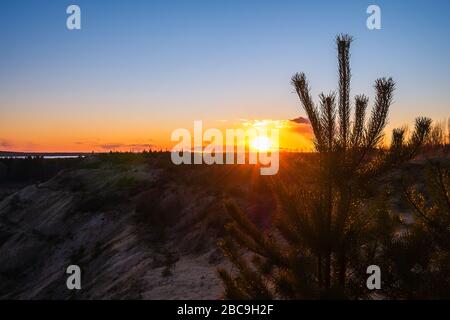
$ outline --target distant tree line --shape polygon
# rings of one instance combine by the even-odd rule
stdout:
[[[76,158],[64,158],[46,159],[42,156],[29,156],[24,158],[0,158],[0,182],[35,182],[48,180],[50,178],[60,171],[71,167],[80,162],[80,159]]]

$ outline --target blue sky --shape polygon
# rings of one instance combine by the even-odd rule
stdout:
[[[392,76],[397,82],[397,93],[390,117],[392,126],[410,123],[416,115],[426,115],[438,120],[449,116],[450,86],[450,1],[425,1],[319,1],[210,0],[158,1],[44,0],[38,1],[2,0],[0,4],[0,139],[12,139],[17,136],[23,137],[41,129],[51,136],[51,123],[67,124],[67,128],[110,125],[112,130],[134,126],[160,127],[167,131],[195,119],[208,120],[246,118],[288,119],[304,114],[289,84],[291,74],[304,70],[310,80],[314,95],[337,89],[337,70],[334,38],[337,33],[350,33],[355,39],[352,48],[352,95],[366,92],[372,99],[374,79],[383,76]],[[82,30],[70,31],[66,28],[66,9],[71,3],[81,6]],[[381,7],[382,29],[370,31],[366,28],[367,8],[371,3]],[[20,123],[33,121],[37,123],[26,131],[20,129]],[[96,135],[84,132],[79,137]],[[69,139],[77,139],[75,130]]]

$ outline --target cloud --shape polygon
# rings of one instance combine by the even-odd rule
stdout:
[[[310,124],[310,123],[309,119],[308,119],[304,117],[300,116],[300,117],[293,119],[289,120],[298,124]]]
[[[0,139],[0,147],[7,148],[13,147],[14,145],[13,143],[5,139]]]
[[[289,126],[292,132],[294,132],[309,138],[313,137],[313,132],[309,119],[305,118],[306,117],[299,116],[299,117],[289,120],[290,125]]]
[[[96,145],[102,149],[106,150],[110,150],[115,149],[122,148],[124,145],[120,143],[108,143],[104,144]]]
[[[154,147],[154,145],[153,144],[133,143],[129,144],[117,143],[107,143],[103,144],[100,144],[96,146],[104,150],[108,150],[125,149],[148,149]]]
[[[136,144],[130,144],[126,145],[127,147],[138,148],[146,149],[154,147],[154,145],[152,144],[145,144],[140,143]]]

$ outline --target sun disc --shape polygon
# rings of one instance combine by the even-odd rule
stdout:
[[[252,141],[251,146],[254,149],[260,152],[266,152],[270,150],[272,145],[271,140],[266,136],[258,136]]]

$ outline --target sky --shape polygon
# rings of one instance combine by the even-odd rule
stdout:
[[[365,93],[373,100],[373,83],[379,77],[392,76],[397,83],[395,102],[391,109],[388,129],[413,123],[414,117],[424,115],[440,121],[450,116],[450,2],[446,0],[351,1],[251,0],[156,0],[152,1],[56,0],[1,0],[0,8],[0,150],[31,151],[106,151],[112,149],[135,150],[144,147],[166,148],[173,144],[170,140],[171,132],[178,128],[192,129],[194,120],[203,120],[208,126],[223,128],[245,122],[265,119],[286,120],[305,115],[289,81],[294,72],[305,72],[310,82],[314,99],[319,93],[337,90],[337,63],[334,39],[338,33],[350,33],[354,38],[351,51],[352,84],[351,95]],[[66,7],[76,3],[81,9],[81,30],[68,30],[66,26]],[[367,6],[377,4],[381,10],[381,30],[369,30],[366,26]],[[293,148],[299,145],[291,138]]]

